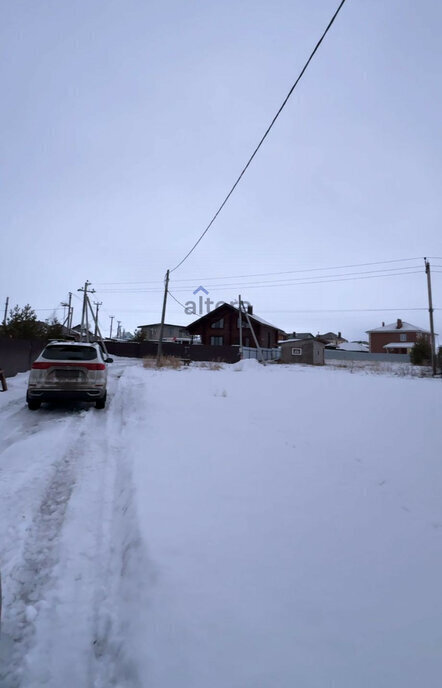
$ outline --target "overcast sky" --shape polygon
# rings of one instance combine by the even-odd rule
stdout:
[[[337,0],[208,0],[151,2],[147,0],[19,0],[1,3],[1,171],[0,208],[2,233],[1,302],[9,295],[11,305],[30,303],[44,320],[73,291],[76,323],[81,312],[77,289],[90,279],[102,303],[101,324],[107,333],[111,314],[127,329],[160,320],[163,274],[183,258],[219,206],[287,93],[338,4]],[[170,289],[183,304],[194,298],[192,291],[202,283],[215,301],[235,299],[238,293],[253,304],[255,312],[286,331],[340,331],[349,339],[362,339],[365,330],[400,318],[428,328],[428,314],[427,301],[423,256],[432,256],[434,306],[442,307],[442,245],[440,220],[442,123],[440,27],[442,6],[437,0],[347,0],[333,27],[239,187],[196,251],[172,276]],[[168,306],[166,322],[187,323],[193,319],[172,299]],[[360,273],[387,268],[397,270],[386,278]],[[362,263],[405,259],[412,260],[361,267]],[[323,284],[301,284],[323,276],[331,276]],[[436,330],[442,332],[442,311],[436,311]],[[333,281],[350,272],[345,281]]]

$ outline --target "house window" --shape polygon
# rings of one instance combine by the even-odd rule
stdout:
[[[400,341],[402,342],[406,342],[407,340],[407,336],[404,332],[403,334],[400,334]]]
[[[291,351],[293,356],[298,356],[302,355],[302,348],[292,348],[292,350]]]
[[[212,322],[210,327],[214,329],[220,329],[224,328],[224,320],[222,317],[220,320],[213,322]]]
[[[223,345],[223,336],[211,336],[210,339],[210,345],[212,346]]]

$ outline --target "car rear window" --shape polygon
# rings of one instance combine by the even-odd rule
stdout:
[[[78,347],[70,345],[54,345],[52,346],[47,346],[42,353],[42,357],[45,359],[54,360],[85,361],[93,360],[97,358],[97,351],[92,347]]]

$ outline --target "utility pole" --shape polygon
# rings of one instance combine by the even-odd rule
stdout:
[[[243,356],[243,347],[242,326],[242,306],[241,295],[239,295],[239,342],[240,360],[242,360]]]
[[[83,301],[82,316],[80,334],[80,340],[83,341],[89,342],[89,329],[88,308],[88,289],[91,283],[88,281],[86,281],[84,287],[77,290],[83,292]],[[95,293],[95,289],[90,289],[89,293]]]
[[[71,333],[72,323],[73,308],[71,304],[72,300],[72,292],[69,292],[68,305],[68,317],[67,326],[69,335]]]
[[[121,334],[121,321],[117,321],[117,339],[119,339]]]
[[[115,316],[109,316],[111,321],[110,326],[110,333],[109,338],[112,339],[112,333],[113,325],[113,321]]]
[[[162,312],[160,328],[158,344],[156,365],[159,366],[161,362],[162,352],[162,345],[164,326],[165,316],[166,310],[167,298],[169,279],[169,270],[167,270],[165,278],[165,288],[164,292]]]
[[[9,297],[6,297],[5,307],[4,314],[3,323],[3,327],[6,328],[7,317],[8,311],[9,301]]]
[[[245,309],[244,312],[255,343],[260,359],[261,363],[265,366],[265,362],[261,347],[260,346],[258,341],[250,319],[249,314],[247,309]]]
[[[61,302],[61,306],[68,309],[67,312],[67,316],[65,310],[63,316],[63,321],[62,325],[68,329],[68,334],[70,334],[72,326],[72,318],[73,308],[71,304],[72,294],[73,293],[69,292],[69,297],[68,302]]]
[[[436,368],[436,361],[435,338],[434,328],[432,299],[431,278],[430,264],[425,257],[425,270],[427,275],[427,279],[429,311],[431,344],[431,350],[432,372],[433,376],[435,376],[437,371]]]
[[[96,306],[95,319],[95,327],[94,334],[95,338],[97,336],[98,320],[98,316],[99,308],[102,304],[102,302],[94,302],[95,306]]]
[[[95,333],[96,331],[100,340],[101,346],[104,352],[105,352],[106,358],[108,357],[108,352],[100,329],[98,324],[98,320],[96,314],[95,314],[90,301],[89,297],[87,297],[87,305],[89,308],[93,320],[95,324]]]
[[[63,320],[62,324],[63,326],[67,326],[68,320],[69,320],[70,312],[69,306],[67,302],[60,302],[60,304],[63,308]],[[66,314],[66,308],[68,308],[67,315]]]

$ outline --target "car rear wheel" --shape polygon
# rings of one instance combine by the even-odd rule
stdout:
[[[30,400],[26,403],[28,403],[28,406],[29,410],[37,410],[39,409],[41,405],[41,401],[37,400]]]
[[[95,404],[96,409],[103,409],[105,408],[106,400],[106,396],[96,401]]]

